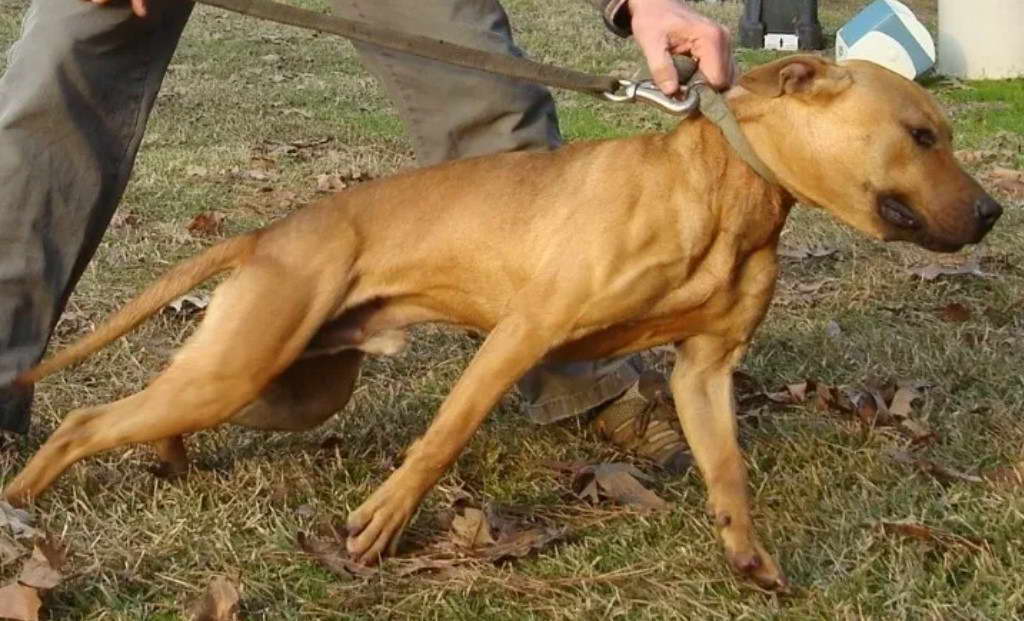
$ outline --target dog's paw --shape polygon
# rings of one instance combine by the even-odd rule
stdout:
[[[784,593],[789,591],[789,583],[778,565],[759,543],[755,542],[743,549],[739,550],[726,550],[726,555],[731,566],[736,573],[755,582],[758,586],[766,590],[778,593]]]
[[[394,553],[402,533],[419,504],[419,494],[402,489],[401,485],[395,484],[389,479],[359,507],[349,515],[347,522],[348,533],[346,547],[350,556],[354,561],[366,565],[374,565],[386,554]]]

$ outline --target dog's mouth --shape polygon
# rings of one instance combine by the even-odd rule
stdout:
[[[931,233],[925,225],[923,220],[906,202],[900,195],[892,193],[880,194],[877,200],[877,212],[883,220],[895,228],[885,238],[890,241],[906,241],[914,243],[930,251],[947,253],[959,251],[966,242],[945,239]]]
[[[878,213],[882,219],[900,229],[907,231],[916,231],[922,228],[922,221],[914,211],[898,195],[892,194],[883,194],[878,197],[877,202],[877,209]]]

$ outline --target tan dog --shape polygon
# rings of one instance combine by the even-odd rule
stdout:
[[[219,288],[196,334],[146,390],[113,403],[73,411],[4,492],[11,502],[22,504],[43,492],[71,463],[100,451],[131,443],[154,442],[163,459],[181,468],[186,461],[181,436],[227,422],[278,430],[306,429],[321,423],[347,404],[364,352],[395,353],[404,343],[404,327],[423,322],[443,322],[486,332],[488,337],[402,465],[349,518],[348,550],[356,560],[371,563],[392,548],[422,499],[455,460],[489,411],[523,373],[542,360],[579,360],[621,355],[666,343],[676,343],[679,361],[670,380],[683,429],[707,483],[710,508],[732,567],[768,588],[785,587],[785,577],[754,534],[734,413],[732,373],[769,305],[777,277],[776,245],[788,211],[796,200],[821,207],[858,229],[881,240],[910,240],[931,249],[951,251],[980,240],[999,217],[1001,209],[952,157],[950,126],[926,90],[884,69],[858,61],[840,67],[812,56],[794,56],[754,69],[728,94],[733,109],[751,143],[782,185],[766,183],[732,152],[715,126],[705,120],[687,120],[670,134],[576,144],[548,153],[513,153],[454,162],[363,185],[320,202],[259,231],[223,242],[172,270],[90,335],[21,377],[27,384],[96,351],[217,271],[235,270]]]

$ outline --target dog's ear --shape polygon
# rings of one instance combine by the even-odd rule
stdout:
[[[793,55],[758,67],[743,75],[739,81],[740,86],[757,95],[773,98],[785,95],[833,95],[845,89],[852,81],[849,71],[820,57],[812,55]]]

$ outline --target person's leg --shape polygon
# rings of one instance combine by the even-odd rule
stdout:
[[[414,142],[418,165],[429,165],[452,159],[509,151],[557,148],[562,143],[551,93],[543,86],[381,49],[373,45],[355,44],[366,67],[379,78],[395,104]],[[335,0],[334,9],[341,15],[366,22],[381,23],[397,30],[441,38],[461,45],[519,56],[523,53],[515,46],[505,11],[496,0],[450,0],[431,2],[408,0]],[[537,366],[518,384],[534,421],[546,423],[579,414],[622,394],[637,381],[636,363],[620,360]]]
[[[166,69],[193,5],[182,0],[151,0],[147,19],[134,17],[127,2],[102,6],[75,0],[34,0],[25,16],[22,35],[9,52],[9,67],[0,81],[0,225],[0,429],[25,432],[29,426],[29,395],[8,387],[16,374],[35,363],[44,351],[52,329],[76,283],[96,249],[126,185],[147,120]]]

